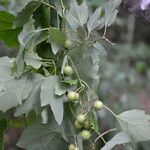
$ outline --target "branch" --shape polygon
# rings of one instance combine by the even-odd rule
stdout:
[[[105,135],[111,132],[117,131],[116,130],[116,128],[112,128],[114,129],[110,129],[99,135],[94,142],[96,143],[97,141]]]

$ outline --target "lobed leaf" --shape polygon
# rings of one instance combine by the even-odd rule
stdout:
[[[150,140],[150,115],[146,114],[145,113],[143,110],[129,110],[131,111],[126,111],[118,115],[118,119],[120,119],[121,127],[122,125],[123,130],[129,134],[133,139],[136,142],[148,140]]]
[[[53,117],[50,117],[50,120],[48,124],[45,124],[43,125],[40,120],[36,123],[31,126],[30,126],[26,129],[25,130],[19,140],[17,144],[17,146],[18,146],[25,149],[30,150],[50,150],[48,149],[54,150],[59,149],[66,150],[67,148],[67,147],[66,143],[60,135],[63,134],[64,127],[63,125],[59,126],[58,125]]]
[[[22,28],[18,28],[14,29],[13,26],[13,21],[14,21],[16,17],[13,15],[9,13],[4,11],[0,11],[0,40],[3,40],[8,47],[17,47],[19,46],[18,37],[19,33],[21,32]]]
[[[55,117],[55,118],[59,125],[62,123],[64,112],[64,98],[63,96],[59,96],[55,95],[55,89],[56,85],[60,84],[59,83],[59,79],[58,76],[52,76],[45,78],[45,79],[41,87],[41,91],[40,95],[41,101],[41,105],[42,107],[48,105],[52,106],[51,107],[51,109]]]
[[[86,2],[87,1],[82,1],[84,2],[80,5],[77,4],[76,0],[72,0],[70,4],[70,9],[71,10],[67,11],[66,15],[66,19],[67,19],[69,25],[74,29],[76,29],[80,26],[84,27],[82,26],[87,22],[88,16],[88,8]]]
[[[99,8],[95,10],[95,11],[90,17],[87,23],[88,33],[89,31],[89,33],[95,29],[100,26],[104,26],[104,23],[102,18],[101,17],[102,8],[100,6]]]
[[[118,133],[109,141],[105,144],[105,146],[100,149],[102,150],[111,150],[117,145],[119,145],[131,142],[131,139],[128,133],[124,132],[120,132]]]
[[[33,88],[30,94],[22,104],[23,105],[18,106],[15,111],[15,114],[14,114],[16,117],[20,116],[24,114],[28,115],[30,111],[34,109],[38,115],[39,111],[40,113],[40,88],[44,80],[44,76],[38,74],[34,74],[31,76],[31,80],[33,84]]]
[[[41,3],[37,1],[32,1],[28,3],[23,10],[19,13],[18,13],[17,17],[14,22],[14,26],[17,27],[23,26],[24,25],[29,21],[31,16],[33,13],[42,3]]]

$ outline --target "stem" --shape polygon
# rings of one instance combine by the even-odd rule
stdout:
[[[119,118],[117,116],[111,109],[104,105],[104,109],[105,107],[114,117]]]
[[[123,129],[123,127],[121,123],[119,118],[118,117],[111,109],[104,105],[104,109],[105,108],[116,118],[122,129]]]
[[[92,91],[87,83],[81,79],[81,82],[85,84],[88,89],[91,93],[93,96],[94,94],[94,92]]]
[[[47,6],[56,10],[57,10],[56,7],[53,6],[47,3],[42,1],[41,3]]]
[[[115,46],[115,43],[111,42],[110,40],[105,37],[103,37],[101,38],[107,41],[107,42],[114,46]]]
[[[63,24],[63,27],[66,28],[66,20],[65,15],[66,9],[64,5],[63,0],[60,0],[60,1],[62,8],[62,14],[63,22],[62,20]]]
[[[75,118],[77,118],[77,117],[73,110],[72,111],[71,103],[69,103],[69,106],[72,113]]]
[[[112,128],[114,129],[110,129],[101,134],[96,138],[94,142],[96,143],[97,141],[105,135],[111,132],[117,131],[116,130],[116,128]]]
[[[25,127],[28,127],[27,118],[26,120],[26,115],[24,115],[24,117],[25,121],[24,119]]]
[[[83,25],[82,28],[86,37],[86,40],[88,36],[86,31]]]
[[[102,135],[101,139],[103,140],[104,144],[106,144],[106,141],[103,137]]]
[[[83,83],[82,85],[81,79],[75,66],[71,58],[68,56],[69,59],[72,64],[73,67],[75,71],[77,77],[79,81],[80,85],[84,87]]]

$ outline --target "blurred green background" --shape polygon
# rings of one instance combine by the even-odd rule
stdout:
[[[107,51],[107,56],[102,66],[101,71],[101,82],[99,88],[99,96],[114,112],[119,113],[126,110],[131,109],[140,108],[145,110],[150,113],[150,23],[143,18],[137,18],[129,12],[127,8],[122,4],[119,9],[119,14],[117,19],[115,23],[112,27],[108,28],[107,38],[116,44],[115,46],[107,45],[105,46]],[[16,14],[22,9],[29,0],[0,0],[0,10],[4,10]],[[105,113],[107,112],[102,112],[98,115],[100,115],[102,126],[105,127],[101,130],[107,130],[111,126],[113,126],[113,121],[112,117]],[[14,49],[9,49],[1,40],[0,45],[0,56],[7,56],[11,57],[16,56],[18,50]],[[89,4],[93,10],[103,4],[107,0],[88,0]],[[139,145],[137,149],[142,150],[150,150],[150,143],[149,141]],[[12,146],[16,141],[15,137],[8,145],[6,150],[10,150],[17,149]],[[20,135],[20,130],[15,131],[10,129],[11,135],[8,131],[8,138],[12,138],[12,134],[16,134]],[[122,148],[118,147],[118,149],[124,149]]]

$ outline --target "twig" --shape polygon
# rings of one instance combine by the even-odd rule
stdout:
[[[111,132],[117,131],[116,130],[116,128],[112,128],[114,129],[110,129],[101,134],[96,138],[94,142],[96,143],[97,141],[105,135]]]
[[[42,1],[41,3],[47,6],[56,10],[57,10],[57,8],[47,3]]]

